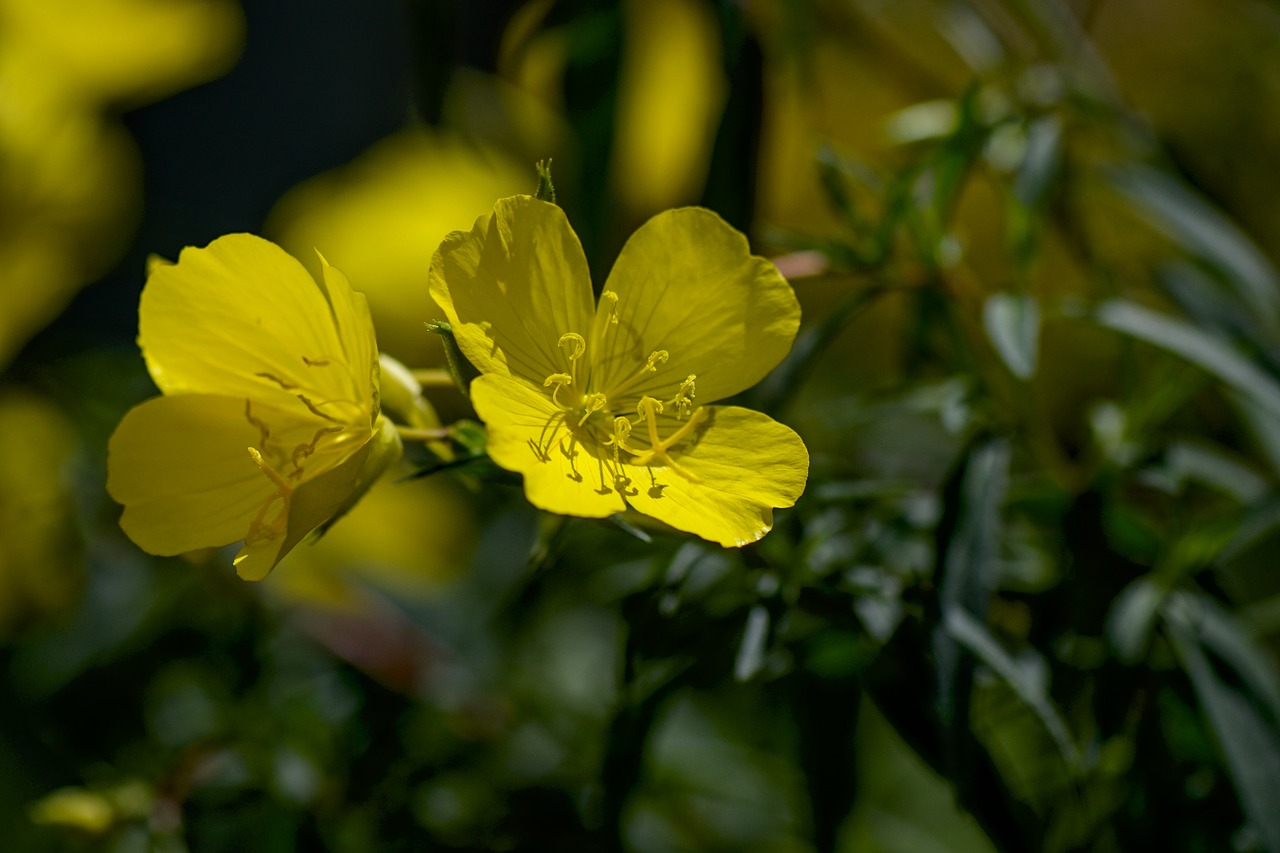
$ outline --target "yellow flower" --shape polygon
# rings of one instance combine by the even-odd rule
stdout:
[[[337,269],[322,261],[323,283],[320,287],[298,262],[272,243],[244,233],[221,237],[204,249],[185,248],[176,264],[154,263],[141,299],[139,343],[152,378],[165,396],[148,400],[129,411],[109,441],[108,490],[125,508],[120,523],[129,537],[150,554],[169,555],[245,540],[234,564],[242,578],[260,580],[309,532],[342,514],[402,451],[398,435],[380,412],[378,354],[366,301]]]
[[[423,320],[439,314],[422,286],[422,271],[429,267],[435,247],[452,231],[467,226],[492,206],[494,200],[533,182],[530,172],[500,154],[425,128],[408,128],[377,143],[348,165],[310,180],[290,191],[277,205],[268,220],[267,231],[284,249],[295,252],[322,245],[327,257],[352,277],[367,295],[382,351],[418,368],[444,362],[437,336],[424,333]]]
[[[789,285],[768,260],[750,255],[745,238],[710,211],[691,207],[654,216],[629,239],[594,306],[586,261],[580,245],[560,208],[522,195],[503,200],[468,233],[455,232],[439,247],[431,272],[431,293],[447,314],[463,352],[483,374],[471,384],[472,403],[489,428],[489,454],[499,466],[524,474],[525,495],[536,507],[563,514],[600,518],[629,508],[728,547],[756,541],[771,529],[773,508],[791,506],[804,489],[809,464],[805,445],[791,429],[760,413],[739,407],[702,405],[746,389],[761,379],[789,350],[799,323],[799,306]]]

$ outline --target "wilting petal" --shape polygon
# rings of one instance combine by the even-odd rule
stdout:
[[[735,394],[757,383],[788,353],[798,328],[801,310],[791,287],[768,259],[751,255],[746,238],[713,213],[698,207],[662,212],[648,221],[628,240],[605,285],[605,291],[617,293],[617,323],[610,321],[610,306],[602,302],[591,340],[600,342],[596,351],[587,353],[592,361],[591,387],[606,392],[635,371],[654,351],[665,350],[669,357],[664,366],[628,391],[628,396],[666,399],[687,375],[697,375],[697,402],[709,402]]]
[[[697,483],[655,462],[651,469],[627,465],[636,492],[626,498],[633,508],[674,527],[728,547],[739,546],[759,540],[773,527],[773,508],[790,507],[803,492],[808,475],[809,457],[803,442],[793,430],[756,411],[730,406],[707,406],[706,421],[691,446],[677,446],[670,455],[680,467],[697,478]]]
[[[430,293],[448,317],[463,353],[483,373],[517,376],[539,387],[548,375],[569,372],[569,364],[557,341],[566,333],[588,336],[594,312],[589,273],[581,246],[560,207],[526,196],[500,199],[493,213],[479,218],[471,232],[453,232],[441,245],[432,262]]]

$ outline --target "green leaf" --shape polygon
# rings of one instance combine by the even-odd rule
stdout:
[[[1030,294],[997,293],[990,296],[984,305],[983,316],[986,331],[995,348],[1014,375],[1025,380],[1034,375],[1037,365],[1040,324],[1040,312],[1038,302]]]
[[[1225,341],[1172,316],[1160,313],[1126,300],[1110,300],[1096,307],[1095,317],[1101,325],[1134,337],[1173,353],[1197,365],[1261,406],[1273,417],[1280,418],[1280,386],[1273,377],[1245,357]]]
[[[1157,613],[1167,594],[1167,590],[1149,577],[1143,577],[1133,582],[1117,596],[1107,616],[1105,631],[1108,640],[1115,651],[1117,660],[1124,665],[1135,665],[1144,657],[1155,626]]]
[[[940,524],[939,569],[937,581],[939,588],[939,605],[944,621],[953,610],[980,617],[985,614],[992,584],[996,573],[1001,524],[1001,510],[1006,492],[1010,450],[1007,442],[997,439],[979,445],[970,454],[948,488],[946,514]],[[967,711],[967,697],[971,687],[972,667],[964,665],[958,640],[943,625],[935,629],[933,642],[937,665],[938,691],[938,714],[945,726],[954,730],[962,729]]]
[[[1239,795],[1242,809],[1268,849],[1280,851],[1280,809],[1275,808],[1276,792],[1280,790],[1280,733],[1259,706],[1257,695],[1241,687],[1251,687],[1247,678],[1239,685],[1222,677],[1205,652],[1218,650],[1205,632],[1206,621],[1196,616],[1196,606],[1186,607],[1189,597],[1181,596],[1164,608],[1166,629],[1224,754],[1228,773]]]
[[[1047,667],[1032,668],[1016,661],[990,633],[985,625],[963,610],[953,609],[944,614],[944,627],[948,634],[1004,681],[1035,714],[1053,740],[1066,766],[1074,773],[1080,766],[1080,757],[1064,721],[1048,694],[1047,685],[1041,673],[1047,671]]]
[[[1280,727],[1280,674],[1268,653],[1253,642],[1230,613],[1206,595],[1175,591],[1170,597],[1163,610],[1166,620],[1172,620],[1193,629],[1200,644],[1231,667],[1256,699],[1260,701],[1275,726]]]
[[[1237,290],[1237,295],[1261,318],[1275,318],[1280,307],[1280,277],[1255,245],[1223,214],[1180,182],[1161,171],[1141,164],[1108,170],[1108,176],[1113,185],[1134,205],[1155,228],[1226,275]]]

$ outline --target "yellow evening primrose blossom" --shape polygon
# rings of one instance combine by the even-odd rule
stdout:
[[[482,374],[471,383],[472,403],[489,430],[488,452],[497,465],[523,474],[525,495],[536,507],[562,514],[601,518],[629,508],[727,547],[757,541],[772,528],[774,508],[791,506],[803,491],[808,473],[808,452],[796,432],[758,412],[734,406],[705,405],[753,386],[786,355],[797,332],[800,310],[792,289],[770,261],[750,254],[746,238],[709,210],[688,207],[656,215],[626,243],[595,305],[583,250],[560,207],[525,196],[499,200],[494,212],[479,219],[470,233],[455,232],[440,245],[431,270],[431,294],[447,315],[462,350]]]
[[[379,358],[367,304],[342,273],[322,260],[323,282],[319,285],[299,262],[272,243],[249,234],[231,234],[200,248],[185,248],[176,264],[153,263],[141,298],[139,344],[151,376],[164,395],[130,409],[110,439],[107,489],[125,508],[120,523],[130,538],[150,554],[171,555],[244,540],[234,565],[242,578],[261,580],[306,534],[342,514],[401,453],[400,438],[379,409]]]

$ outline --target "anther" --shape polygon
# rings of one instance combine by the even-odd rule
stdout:
[[[555,386],[552,395],[553,402],[562,409],[567,410],[571,407],[558,400],[558,394],[564,386],[573,384],[573,379],[569,374],[563,373],[556,373],[548,376],[544,382],[544,387],[550,387]]]
[[[648,357],[646,364],[646,369],[650,372],[657,372],[658,369],[669,360],[669,353],[665,350],[658,350],[651,353]]]
[[[577,360],[585,353],[586,345],[585,339],[580,334],[573,332],[568,332],[561,336],[558,341],[558,346],[566,351],[566,355],[571,362]]]
[[[584,355],[586,348],[586,342],[582,335],[574,332],[569,332],[562,335],[558,341],[558,346],[565,351],[570,364],[570,372],[573,382],[577,381],[577,362]]]
[[[637,404],[637,415],[643,420],[648,420],[652,430],[656,430],[656,415],[661,414],[664,410],[664,404],[651,396],[643,396]],[[657,444],[656,437],[653,443]]]
[[[277,495],[284,497],[292,492],[293,486],[286,480],[279,475],[270,464],[263,457],[257,449],[250,447],[248,451],[254,461],[263,472],[277,487]]]
[[[632,424],[628,418],[619,416],[614,419],[613,428],[613,436],[605,440],[605,445],[613,447],[613,458],[615,466],[619,466],[619,450],[629,450],[626,445],[632,429]]]
[[[601,295],[601,303],[603,307],[607,302],[608,318],[609,323],[617,325],[619,322],[619,318],[617,306],[619,299],[618,294],[612,291],[605,290]]]
[[[682,420],[689,415],[696,392],[695,387],[696,375],[690,374],[680,387],[673,398],[668,403],[676,407],[677,418]]]
[[[690,482],[697,483],[701,480],[695,475],[676,463],[670,458],[668,451],[691,433],[704,418],[706,410],[701,406],[693,412],[692,417],[677,430],[664,440],[659,437],[657,429],[657,415],[663,411],[662,403],[650,397],[643,397],[638,406],[638,412],[647,422],[651,448],[647,452],[635,453],[633,463],[637,465],[650,465],[656,460],[661,460],[665,466]]]
[[[578,423],[579,427],[583,426],[591,415],[605,407],[608,401],[606,395],[597,392],[587,396],[584,402],[585,411]]]

